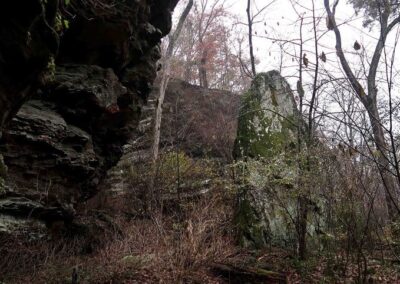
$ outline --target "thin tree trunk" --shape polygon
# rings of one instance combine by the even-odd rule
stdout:
[[[199,74],[200,82],[200,86],[206,89],[210,86],[209,85],[207,77],[207,71],[206,67],[208,54],[207,50],[203,48],[202,54],[199,67]]]
[[[250,54],[251,68],[253,77],[257,76],[256,75],[255,59],[254,57],[253,42],[252,33],[253,33],[252,29],[253,21],[251,15],[251,0],[248,0],[246,12],[247,12],[248,26],[249,33],[248,37],[249,43]]]
[[[189,0],[187,5],[181,15],[176,29],[170,39],[166,54],[164,58],[164,69],[162,72],[162,76],[160,86],[159,94],[156,111],[154,126],[154,137],[152,151],[152,158],[155,162],[158,158],[159,147],[160,137],[160,131],[162,116],[162,108],[165,96],[165,92],[170,78],[170,59],[173,53],[174,47],[183,27],[183,25],[193,5],[193,0]]]
[[[305,260],[306,259],[307,251],[306,239],[307,233],[307,229],[308,207],[308,198],[303,195],[301,196],[300,196],[298,200],[299,204],[298,229],[297,227],[298,235],[298,255],[301,260]]]
[[[147,199],[147,206],[149,210],[150,208],[155,196],[155,185],[156,169],[159,152],[160,137],[162,116],[162,109],[166,91],[170,78],[170,60],[173,53],[174,47],[179,36],[181,32],[185,21],[193,5],[193,0],[189,0],[186,6],[179,19],[179,21],[175,31],[169,39],[170,40],[167,49],[163,62],[164,62],[164,69],[162,72],[160,85],[159,92],[159,96],[157,102],[153,132],[153,143],[151,151],[152,163],[152,174],[149,187],[150,195]]]
[[[353,89],[364,106],[367,111],[372,128],[375,145],[379,154],[376,160],[379,173],[381,177],[385,190],[385,196],[388,212],[390,219],[394,220],[398,218],[400,214],[400,210],[397,199],[396,194],[398,187],[391,172],[390,157],[384,133],[384,129],[379,114],[377,106],[377,99],[376,76],[377,70],[388,33],[400,22],[400,16],[396,17],[389,25],[388,21],[390,13],[390,8],[386,7],[380,16],[380,22],[381,30],[380,37],[376,45],[375,50],[370,65],[370,69],[367,78],[367,94],[363,87],[352,71],[342,49],[342,43],[341,34],[335,20],[335,12],[339,1],[336,0],[331,10],[329,0],[324,0],[324,4],[329,18],[330,23],[332,23],[336,39],[336,50],[344,71]]]

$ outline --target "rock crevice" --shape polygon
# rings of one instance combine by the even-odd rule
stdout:
[[[75,209],[66,214],[64,208],[72,208],[96,194],[107,171],[118,162],[122,154],[122,148],[138,129],[141,110],[145,104],[157,72],[161,38],[169,32],[171,27],[171,14],[178,0],[142,0],[129,2],[119,1],[113,6],[109,0],[96,0],[98,5],[90,5],[91,1],[86,2],[71,0],[67,6],[65,1],[54,0],[42,1],[17,0],[0,2],[0,103],[0,181],[0,214],[50,219],[66,220],[75,214]],[[41,214],[25,214],[30,207]],[[60,212],[51,215],[45,212]]]

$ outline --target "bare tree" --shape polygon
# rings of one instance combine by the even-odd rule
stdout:
[[[174,50],[175,44],[181,32],[185,21],[193,5],[193,0],[189,0],[185,8],[180,16],[177,26],[174,32],[169,37],[169,41],[168,45],[167,50],[163,58],[163,66],[164,68],[161,72],[161,79],[159,89],[159,93],[155,115],[153,134],[153,142],[151,152],[153,172],[150,183],[150,187],[151,195],[154,195],[155,171],[159,153],[160,136],[161,130],[162,113],[162,109],[166,91],[170,78],[170,60],[172,56]],[[148,201],[148,205],[154,197],[155,196],[151,196]]]
[[[215,89],[225,90],[233,92],[241,92],[249,87],[250,81],[250,77],[243,72],[243,66],[250,66],[247,51],[243,57],[240,44],[242,39],[241,30],[238,19],[226,9],[224,5],[225,1],[219,0],[196,1],[185,23],[171,59],[171,76],[177,79],[181,79],[189,83]]]
[[[152,157],[153,161],[156,161],[158,157],[160,137],[160,131],[162,116],[162,108],[165,96],[167,86],[170,79],[170,60],[174,50],[175,44],[182,30],[185,21],[193,5],[193,0],[188,0],[187,4],[179,19],[176,29],[170,37],[166,53],[163,58],[163,63],[164,68],[161,73],[161,80],[159,90],[159,94],[157,102],[157,106],[156,110],[154,126],[154,137],[152,151]]]
[[[395,219],[400,215],[400,210],[395,195],[397,186],[392,174],[391,169],[390,155],[388,145],[385,136],[385,132],[379,112],[377,99],[378,91],[376,79],[378,69],[381,57],[388,35],[396,25],[400,24],[400,16],[397,16],[389,22],[389,19],[393,11],[391,6],[391,2],[387,0],[379,1],[377,12],[380,26],[380,33],[370,64],[369,70],[366,77],[367,84],[366,88],[361,84],[359,79],[355,75],[349,64],[342,47],[342,42],[341,33],[336,22],[335,16],[336,8],[340,0],[335,1],[332,7],[329,0],[324,0],[324,4],[328,15],[328,21],[335,34],[336,42],[336,52],[346,76],[350,83],[354,92],[362,103],[367,111],[372,128],[375,145],[379,153],[377,164],[385,189],[388,212],[391,218]]]
[[[199,15],[200,18],[198,22],[198,38],[200,49],[200,56],[198,64],[198,68],[200,85],[205,88],[209,88],[209,84],[207,74],[207,64],[209,56],[209,51],[205,39],[206,36],[209,31],[209,29],[215,21],[225,13],[223,8],[224,0],[214,0],[211,4],[209,0],[200,0]],[[198,9],[196,6],[196,10]]]
[[[268,3],[264,6],[253,13],[252,4],[252,0],[248,0],[247,3],[246,13],[247,15],[248,37],[249,45],[250,59],[252,76],[255,77],[257,73],[256,71],[255,60],[254,52],[253,39],[253,26],[256,22],[256,18],[262,14],[266,9],[276,2],[276,0],[273,0]]]
[[[253,19],[251,15],[251,0],[248,0],[247,9],[246,8],[248,24],[249,35],[248,33],[249,41],[249,47],[251,63],[252,76],[255,77],[256,75],[256,71],[254,55],[253,44],[253,35],[252,37],[253,31]]]

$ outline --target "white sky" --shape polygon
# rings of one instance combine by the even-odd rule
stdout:
[[[265,34],[266,29],[268,33],[267,36],[272,37],[290,40],[299,38],[299,26],[298,17],[292,5],[290,0],[279,0],[257,18],[262,23],[255,26],[254,30],[258,33],[254,36],[255,42],[255,55],[262,61],[258,67],[259,71],[267,71],[272,68],[278,68],[281,60],[281,55],[278,44],[273,44],[272,40],[262,38]],[[352,6],[341,0],[336,13],[338,23],[348,21],[352,21],[341,28],[344,50],[353,53],[352,46],[356,40],[362,44],[366,50],[371,50],[376,42],[376,36],[379,34],[375,31],[370,31],[362,27],[362,15],[356,16]],[[321,45],[320,50],[325,52],[328,56],[328,61],[331,65],[337,62],[334,49],[335,41],[333,32],[327,32],[321,39],[320,43]],[[238,14],[245,23],[247,19],[246,13],[247,0],[228,0],[226,5],[233,14]],[[318,34],[321,35],[326,32],[325,23],[325,10],[323,4],[323,0],[315,0],[316,12],[316,17],[323,17]],[[260,8],[267,4],[270,0],[253,0],[254,8],[258,7]],[[303,32],[306,39],[312,37],[311,25],[304,27]],[[311,17],[311,12],[297,6],[298,13],[305,13],[304,17]],[[299,1],[306,7],[311,8],[312,0]],[[312,40],[306,47],[313,51]],[[312,55],[308,57],[312,63]],[[265,29],[263,22],[267,24]],[[271,57],[268,53],[271,52]]]
[[[313,33],[312,25],[305,23],[310,23],[312,14],[310,10],[312,6],[312,0],[299,0],[300,5],[292,5],[293,0],[278,0],[256,19],[260,22],[254,26],[254,30],[258,34],[253,36],[256,57],[260,62],[257,67],[257,72],[265,72],[273,69],[280,70],[283,76],[287,78],[292,87],[295,88],[298,76],[299,47],[291,43],[285,43],[283,53],[280,47],[282,41],[274,41],[273,39],[286,40],[299,43],[299,33],[300,27],[298,13],[304,15],[303,39],[307,41],[304,48],[311,65],[315,64]],[[343,48],[354,73],[358,72],[362,63],[368,68],[368,60],[371,56],[375,47],[379,33],[377,27],[370,30],[362,26],[363,15],[356,16],[352,5],[347,4],[345,0],[341,0],[337,8],[336,20],[341,29]],[[325,20],[326,15],[322,0],[314,0],[316,8],[316,16],[320,21],[317,30],[319,41],[319,55],[323,50],[327,57],[327,62],[320,65],[321,71],[327,70],[336,77],[343,77],[340,64],[336,55],[334,33],[327,30]],[[238,16],[240,22],[247,23],[246,9],[248,0],[225,0],[225,6],[229,12]],[[400,96],[400,69],[396,66],[400,66],[400,50],[398,50],[395,65],[397,77],[394,93]],[[253,0],[253,10],[260,9],[272,0]],[[305,84],[311,84],[313,78],[312,67],[305,71],[304,77]],[[398,29],[393,30],[387,42],[388,47],[393,46],[393,39],[400,30],[399,26]],[[379,97],[383,99],[387,98],[386,86],[380,85]],[[352,46],[356,40],[363,45],[361,51],[355,52]],[[247,27],[243,25],[241,33],[243,37],[247,38]],[[321,107],[330,108],[330,105]]]
[[[293,88],[295,88],[299,73],[298,70],[299,48],[292,44],[285,44],[286,53],[282,53],[278,43],[270,39],[266,39],[265,35],[271,38],[291,40],[298,40],[300,27],[298,13],[304,13],[304,23],[310,22],[311,14],[312,0],[296,1],[305,6],[292,5],[293,0],[278,0],[257,19],[262,23],[255,25],[254,29],[258,35],[254,35],[255,45],[255,55],[261,61],[257,68],[257,73],[274,69],[279,70],[282,63],[284,67],[281,71],[282,75],[286,77]],[[371,30],[362,26],[363,15],[356,15],[352,5],[345,3],[348,1],[342,0],[337,7],[336,18],[338,24],[347,23],[340,27],[343,46],[347,58],[355,74],[361,69],[360,65],[363,61],[368,72],[368,58],[371,58],[380,32],[376,27]],[[318,37],[322,36],[319,42],[319,54],[324,50],[328,59],[326,63],[320,61],[321,67],[337,77],[343,77],[340,64],[335,49],[335,39],[333,31],[327,32],[325,17],[326,13],[322,0],[315,0],[316,16],[322,21],[317,29]],[[246,9],[248,0],[227,0],[227,6],[231,12],[238,15],[243,22],[247,21]],[[303,38],[311,40],[304,46],[311,64],[315,63],[313,32],[312,25],[304,25],[303,30]],[[395,82],[394,93],[396,97],[400,98],[400,69],[397,67],[397,77]],[[387,90],[385,85],[381,83],[377,99],[387,100]],[[271,0],[253,0],[253,8],[259,9],[268,4]],[[320,107],[333,112],[338,110],[338,106],[331,103],[326,103],[323,107],[321,102]],[[392,47],[395,36],[400,30],[399,26],[397,30],[393,30],[387,42],[387,46]],[[361,44],[365,53],[354,51],[353,45],[356,40]],[[311,85],[313,78],[313,71],[308,69],[309,75],[305,74],[305,82]],[[400,65],[400,56],[396,56],[395,67]],[[400,48],[398,48],[397,55],[400,53]],[[383,72],[378,78],[384,76]],[[384,64],[381,64],[382,72]],[[327,95],[329,100],[329,91]]]

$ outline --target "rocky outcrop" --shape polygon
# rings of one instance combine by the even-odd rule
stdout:
[[[103,0],[81,1],[36,0],[32,1],[17,0],[1,2],[0,7],[0,109],[0,213],[21,217],[33,217],[49,222],[60,220],[68,222],[75,217],[77,204],[96,194],[107,170],[117,163],[123,153],[122,148],[137,131],[141,110],[145,104],[157,72],[160,55],[160,39],[168,33],[171,27],[171,13],[178,0],[144,0],[134,1],[128,5],[124,2]],[[7,165],[8,173],[3,182]]]
[[[205,89],[177,79],[171,79],[167,88],[163,107],[160,146],[164,153],[171,149],[179,150],[190,156],[197,158],[209,157],[219,159],[225,162],[232,160],[232,153],[237,127],[237,118],[239,107],[239,95],[230,92],[213,89]],[[141,167],[150,161],[150,151],[153,140],[153,119],[155,115],[155,104],[160,91],[156,83],[150,96],[148,105],[143,110],[140,120],[138,132],[124,148],[124,154],[117,166],[111,169],[108,173],[106,184],[101,185],[108,188],[117,195],[129,192],[132,187],[127,176],[130,168],[136,166]]]
[[[259,247],[265,247],[272,243],[277,244],[288,242],[294,238],[292,228],[293,224],[289,217],[295,216],[295,208],[290,195],[298,172],[297,165],[294,159],[297,148],[297,131],[302,128],[300,116],[296,106],[294,96],[287,81],[276,71],[272,71],[265,73],[261,73],[253,80],[251,89],[243,96],[240,108],[238,132],[235,142],[234,154],[242,175],[238,199],[238,207],[236,215],[236,222],[239,233],[240,242],[245,246]]]
[[[59,36],[54,29],[58,7],[58,0],[52,0],[44,2],[39,0],[28,1],[24,0],[18,0],[14,1],[2,1],[0,4],[0,36],[1,40],[0,45],[0,133],[6,122],[13,117],[27,98],[36,90],[39,85],[44,83],[44,78],[50,57],[56,53],[59,46]]]
[[[234,152],[235,158],[248,157],[255,158],[272,156],[288,147],[293,149],[297,136],[297,132],[299,121],[299,115],[293,93],[287,81],[280,75],[278,71],[270,71],[270,72],[258,74],[256,78],[253,80],[251,89],[243,96],[240,108],[238,132],[235,142]]]
[[[232,151],[236,135],[240,96],[236,94],[226,91],[213,89],[205,89],[201,87],[192,85],[180,80],[174,80],[169,85],[166,94],[163,111],[161,146],[175,145],[180,149],[192,156],[199,157],[203,157],[207,156],[215,158],[220,158],[226,161],[232,160]]]

